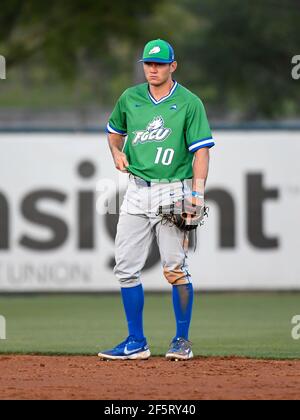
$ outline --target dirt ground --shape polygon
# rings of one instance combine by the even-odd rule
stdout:
[[[159,358],[153,358],[148,361],[132,362],[104,362],[92,357],[59,357],[21,356],[0,356],[0,399],[40,399],[45,400],[64,399],[135,400],[169,400],[246,399],[300,399],[300,361],[275,361],[253,360],[234,358],[200,358],[185,362],[172,362]]]

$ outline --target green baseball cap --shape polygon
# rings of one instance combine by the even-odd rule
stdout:
[[[174,50],[171,45],[167,42],[160,39],[159,39],[148,42],[144,49],[143,58],[139,62],[146,62],[167,63],[173,63],[175,60],[175,55]]]

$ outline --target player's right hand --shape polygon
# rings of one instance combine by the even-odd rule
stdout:
[[[124,173],[128,173],[127,167],[129,166],[129,163],[128,163],[126,154],[122,152],[117,152],[119,153],[114,156],[115,168]]]

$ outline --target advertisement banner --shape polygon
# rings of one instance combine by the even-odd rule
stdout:
[[[118,281],[113,274],[114,260],[114,242],[118,217],[118,209],[128,182],[128,175],[122,174],[115,169],[105,134],[0,134],[0,292],[65,291],[119,291]],[[215,131],[216,147],[211,150],[210,173],[207,185],[207,203],[210,208],[209,216],[204,226],[198,230],[198,244],[195,252],[193,235],[191,239],[188,262],[196,289],[215,290],[281,290],[300,289],[300,225],[299,221],[300,199],[300,174],[298,161],[300,154],[300,132],[268,131],[244,132]],[[154,241],[142,278],[146,290],[167,290],[171,287],[164,278],[157,246]],[[109,215],[105,210],[110,207]],[[117,207],[112,212],[111,206]]]

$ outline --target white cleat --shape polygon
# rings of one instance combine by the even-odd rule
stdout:
[[[194,356],[192,350],[192,346],[191,342],[188,341],[183,338],[176,338],[178,339],[174,339],[170,345],[170,348],[167,353],[165,357],[169,360],[176,361],[184,361],[192,359]]]

